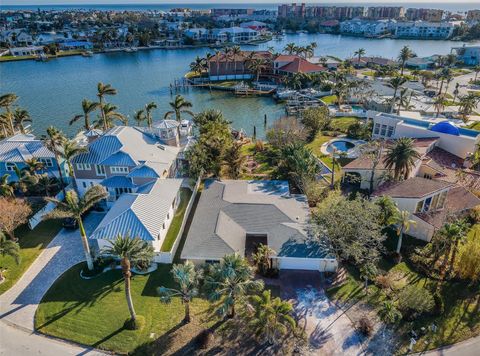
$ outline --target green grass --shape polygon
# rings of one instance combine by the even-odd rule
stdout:
[[[179,205],[172,220],[172,221],[161,248],[161,251],[165,252],[169,252],[171,250],[177,236],[180,230],[180,228],[184,218],[186,208],[192,194],[191,190],[187,188],[181,188],[180,195],[181,193],[181,200]]]
[[[371,76],[371,77],[375,76],[375,74],[376,72],[372,70],[368,71],[364,71],[359,73],[362,75],[367,76]]]
[[[0,294],[2,294],[16,283],[42,251],[58,233],[60,231],[62,222],[59,220],[41,222],[34,230],[30,230],[27,226],[23,226],[17,229],[15,233],[16,237],[20,240],[18,242],[21,248],[20,253],[21,259],[20,264],[16,264],[14,259],[8,256],[2,257],[0,255],[0,265],[2,269],[6,269],[5,275],[6,279],[0,286]]]
[[[174,296],[171,303],[167,305],[160,302],[156,289],[161,286],[174,287],[170,272],[171,265],[159,265],[157,270],[146,276],[135,275],[132,279],[132,298],[137,314],[145,317],[145,327],[140,330],[125,330],[122,325],[129,316],[124,293],[124,285],[121,271],[117,270],[107,272],[91,280],[83,280],[78,276],[83,265],[79,263],[59,278],[49,290],[40,304],[35,317],[35,327],[39,332],[98,348],[112,351],[123,354],[164,354],[168,351],[190,354],[185,348],[202,328],[212,325],[215,320],[210,319],[210,313],[206,313],[211,304],[202,298],[195,298],[191,306],[192,323],[183,326],[184,308],[179,298]]]
[[[475,130],[480,131],[480,122],[475,122],[470,125],[469,126],[470,129],[474,129]]]
[[[331,126],[332,130],[336,131],[340,131],[343,133],[347,133],[349,127],[353,124],[361,120],[355,117],[348,117],[344,116],[346,117],[339,117],[333,118],[330,126]]]
[[[321,99],[324,103],[328,105],[335,104],[337,101],[337,96],[335,95],[329,95],[331,96],[326,96],[321,98]]]
[[[411,321],[402,320],[396,327],[398,335],[402,335],[402,351],[406,352],[409,341],[408,332],[413,329],[418,331],[424,326],[427,330],[433,322],[437,325],[438,329],[436,333],[428,333],[417,340],[414,350],[418,352],[452,344],[480,334],[480,286],[469,286],[468,283],[460,281],[449,281],[442,287],[440,292],[444,299],[445,309],[444,314],[437,316],[428,314]],[[361,300],[378,310],[386,297],[376,285],[369,285],[369,295],[365,295],[363,283],[360,279],[358,270],[351,266],[347,266],[348,275],[346,280],[342,285],[330,288],[326,291],[330,298],[344,302],[352,302]],[[425,275],[415,270],[414,266],[405,261],[395,265],[390,260],[382,259],[380,263],[380,268],[383,272],[390,271],[402,271],[406,277],[405,284],[415,284],[421,287],[433,288],[436,282]],[[410,238],[405,240],[405,245],[418,243]],[[396,238],[390,238],[388,244],[392,246],[396,245]]]

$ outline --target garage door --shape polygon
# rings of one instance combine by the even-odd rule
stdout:
[[[320,268],[320,259],[297,258],[281,258],[279,262],[280,262],[280,269],[286,269],[307,270],[317,270],[317,272]]]

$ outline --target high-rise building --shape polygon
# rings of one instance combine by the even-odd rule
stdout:
[[[308,7],[306,13],[308,17],[316,17],[325,19],[346,20],[362,17],[366,16],[366,8],[362,6],[316,6],[314,7]]]
[[[304,18],[306,14],[306,8],[305,3],[297,4],[298,3],[293,3],[290,5],[286,4],[280,5],[278,7],[278,17],[283,18],[291,17],[300,18]]]
[[[469,21],[480,21],[480,10],[469,10],[467,13],[467,17],[465,18]]]
[[[420,20],[432,22],[440,22],[442,19],[444,14],[444,10],[437,9],[415,8],[408,8],[406,11],[406,18],[411,21],[416,21]]]
[[[371,19],[399,19],[404,17],[405,15],[405,11],[404,7],[379,6],[375,7],[369,7],[367,13],[367,17]]]

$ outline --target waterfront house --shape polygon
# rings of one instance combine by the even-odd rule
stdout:
[[[400,38],[411,38],[434,39],[447,39],[451,37],[453,33],[454,28],[454,24],[450,22],[435,22],[415,21],[410,22],[397,22],[395,30],[395,37]]]
[[[438,56],[431,56],[429,57],[415,57],[408,59],[405,63],[406,67],[413,69],[422,70],[424,70],[434,68],[438,60]]]
[[[327,71],[327,68],[321,65],[312,63],[309,61],[297,55],[278,55],[273,61],[273,70],[274,74],[284,76],[290,76],[299,73],[303,73],[312,74]]]
[[[465,46],[465,45],[461,47],[452,47],[451,52],[456,54],[458,60],[466,65],[474,66],[480,64],[480,46]]]
[[[199,201],[180,258],[189,260],[198,265],[217,262],[228,254],[236,253],[249,258],[261,244],[268,245],[274,252],[271,256],[273,266],[282,270],[291,269],[298,270],[335,271],[337,267],[337,261],[326,245],[310,235],[308,227],[309,209],[305,195],[290,194],[288,182],[284,181],[207,180]]]
[[[9,174],[9,182],[18,181],[19,177],[15,173],[16,168],[21,170],[27,167],[27,161],[35,159],[44,164],[41,173],[46,173],[51,177],[59,178],[58,169],[55,162],[55,157],[53,153],[45,147],[42,141],[36,138],[31,134],[18,134],[0,141],[0,175]],[[64,177],[68,177],[66,165],[64,161],[60,161],[60,167]]]
[[[345,21],[340,24],[340,32],[344,34],[369,37],[379,37],[390,33],[394,31],[396,24],[396,20],[380,20],[376,21],[360,20],[351,20]]]
[[[61,50],[92,50],[93,48],[93,43],[88,41],[82,41],[69,40],[62,42],[58,45]]]
[[[262,59],[266,61],[267,66],[261,75],[265,75],[270,73],[269,63],[272,58],[272,54],[267,51],[242,51],[242,52],[234,56],[223,53],[218,54],[211,57],[208,62],[208,73],[210,81],[216,81],[234,79],[250,79],[254,78],[254,73],[249,69],[248,65],[249,61],[256,59]]]
[[[163,179],[175,177],[177,173],[177,157],[182,148],[167,145],[159,138],[142,128],[123,126],[116,126],[87,145],[88,152],[76,156],[73,160],[74,174],[79,192],[83,194],[87,188],[96,184],[101,184],[109,191],[107,202],[108,207],[124,193],[135,192],[140,186],[158,179]]]
[[[161,262],[159,256],[160,251],[165,238],[181,199],[180,189],[183,183],[183,179],[159,179],[157,178],[142,186],[134,193],[125,193],[116,201],[89,238],[97,241],[100,251],[109,246],[109,242],[115,239],[119,234],[123,236],[128,235],[133,238],[139,238],[152,246],[155,253],[154,261]]]
[[[240,27],[243,28],[248,28],[258,32],[262,32],[268,29],[268,25],[266,23],[258,21],[247,21],[249,22],[244,22],[240,24]]]
[[[44,54],[44,47],[40,46],[30,46],[28,47],[14,47],[9,49],[11,55],[14,56],[34,56]]]

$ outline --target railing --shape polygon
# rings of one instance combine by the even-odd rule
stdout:
[[[188,204],[185,211],[180,229],[175,239],[175,241],[170,251],[166,252],[159,252],[155,259],[155,262],[168,264],[172,263],[176,253],[177,249],[182,237],[185,227],[187,221],[194,203],[201,181],[201,176],[197,180]]]

